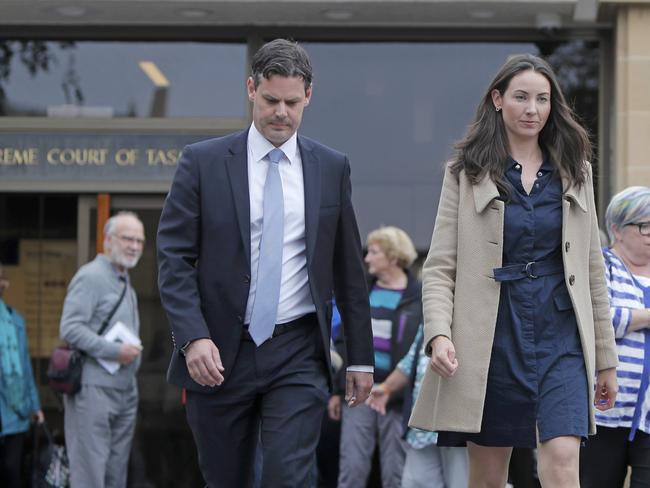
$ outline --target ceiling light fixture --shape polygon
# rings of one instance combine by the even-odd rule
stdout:
[[[192,8],[178,9],[178,13],[182,16],[189,19],[199,19],[207,17],[211,15],[212,11],[206,9]]]
[[[138,64],[142,70],[152,82],[156,87],[163,88],[168,87],[170,84],[169,80],[167,79],[154,62],[150,61],[140,61]]]
[[[481,20],[485,20],[494,18],[495,16],[495,12],[491,10],[473,10],[469,11],[469,16],[475,19]]]
[[[53,11],[63,17],[76,18],[84,16],[87,12],[86,8],[76,5],[65,5],[63,6],[54,7]]]
[[[344,9],[333,9],[329,10],[323,11],[323,15],[330,20],[335,20],[339,21],[351,19],[354,15],[352,11]]]

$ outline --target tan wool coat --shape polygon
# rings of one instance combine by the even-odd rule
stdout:
[[[410,419],[410,426],[435,431],[480,432],[501,284],[493,279],[493,269],[502,266],[503,237],[505,204],[501,200],[496,186],[488,176],[473,186],[463,171],[456,177],[447,165],[429,254],[423,268],[423,298],[425,345],[438,335],[448,336],[454,344],[459,365],[452,378],[442,378],[428,367]],[[595,433],[594,410],[594,375],[598,371],[614,367],[618,364],[595,207],[591,169],[589,164],[587,182],[579,188],[569,184],[565,178],[562,208],[562,250],[566,285],[575,311],[587,372],[590,397],[590,434]]]

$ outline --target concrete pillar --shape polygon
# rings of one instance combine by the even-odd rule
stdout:
[[[633,5],[621,5],[618,10],[616,32],[616,73],[615,77],[616,93],[615,176],[614,191],[619,191],[628,186],[635,185],[650,186],[650,2]]]

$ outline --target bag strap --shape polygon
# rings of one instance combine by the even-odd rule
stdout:
[[[114,315],[117,309],[122,302],[129,284],[127,283],[125,277],[120,277],[119,279],[124,282],[124,286],[122,290],[121,294],[117,302],[107,317],[103,322],[97,334],[101,336],[108,326],[110,321]]]

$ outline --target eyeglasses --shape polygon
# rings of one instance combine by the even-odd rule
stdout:
[[[145,242],[145,239],[140,238],[131,236],[121,235],[116,235],[119,239],[127,243],[132,244],[136,244],[142,246],[144,246]]]
[[[643,236],[650,236],[650,222],[641,222],[637,223],[629,223],[625,225],[628,226],[634,226],[638,227],[639,233]]]

